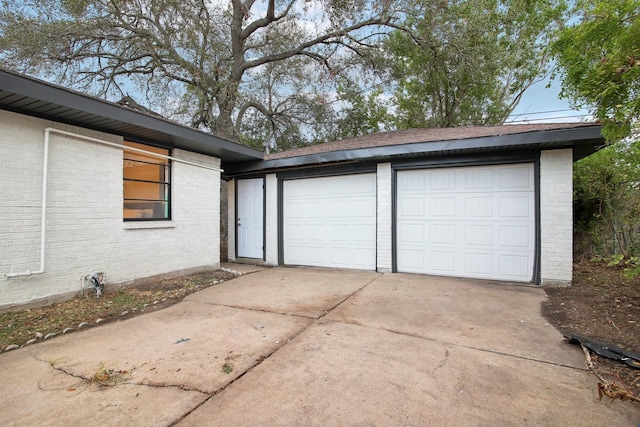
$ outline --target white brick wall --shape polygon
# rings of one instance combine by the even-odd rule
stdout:
[[[377,164],[377,271],[382,272],[392,272],[392,178],[392,172],[390,163]]]
[[[11,272],[37,271],[39,267],[41,193],[44,129],[48,126],[113,142],[121,142],[122,138],[7,112],[0,111],[0,184],[2,188],[0,203],[0,306],[23,303],[80,290],[80,276],[103,270],[111,284],[143,277],[197,267],[219,265],[219,172],[175,162],[172,163],[172,221],[157,223],[124,223],[122,217],[123,186],[122,179],[122,150],[53,133],[50,140],[49,159],[45,274],[35,276],[7,278],[4,273]],[[219,159],[174,149],[173,156],[219,167]],[[167,228],[151,228],[160,225]]]
[[[236,205],[235,200],[236,196],[235,191],[236,185],[236,181],[235,179],[228,182],[227,186],[228,212],[228,261],[236,261],[236,214],[235,209]]]
[[[266,197],[266,209],[265,252],[265,263],[269,265],[278,265],[278,207],[277,178],[275,174],[268,174],[265,179]]]
[[[573,245],[573,210],[572,205],[573,189],[572,185],[573,159],[572,149],[542,151],[540,161],[540,213],[541,235],[541,276],[543,284],[562,283],[569,283],[572,279]]]

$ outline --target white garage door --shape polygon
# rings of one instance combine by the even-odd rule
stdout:
[[[376,179],[375,174],[356,175],[289,180],[283,182],[283,217],[284,263],[290,265],[301,265],[375,270],[376,254]]]
[[[467,167],[405,171],[398,171],[397,179],[397,271],[464,277],[525,282],[531,282],[533,274],[535,247],[535,200],[533,164],[516,164],[512,165]]]

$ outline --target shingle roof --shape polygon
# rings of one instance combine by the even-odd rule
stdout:
[[[593,123],[550,123],[548,124],[533,124],[425,129],[415,129],[378,133],[270,154],[262,161],[231,163],[225,168],[227,177],[247,175],[271,171],[335,165],[342,163],[371,162],[386,162],[414,158],[433,158],[446,156],[475,155],[481,156],[493,153],[502,153],[507,156],[529,151],[569,148],[573,149],[574,160],[587,156],[605,143],[601,135],[601,125]]]
[[[449,128],[426,128],[394,131],[377,133],[285,151],[273,153],[265,156],[265,160],[272,160],[337,151],[420,143],[449,141],[535,132],[598,126],[593,123],[545,123],[543,124],[529,124],[486,126],[469,126]]]

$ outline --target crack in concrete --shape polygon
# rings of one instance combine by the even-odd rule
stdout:
[[[190,388],[183,384],[158,383],[150,382],[144,382],[121,381],[110,384],[105,381],[96,381],[90,376],[75,373],[61,366],[57,366],[54,361],[43,360],[32,353],[30,353],[35,360],[48,364],[53,370],[61,373],[73,378],[79,379],[89,385],[94,384],[105,387],[113,387],[119,385],[126,385],[141,386],[153,388],[173,388],[190,392],[197,392],[206,395],[211,395],[210,392],[194,388]],[[120,376],[124,376],[129,373],[126,371],[118,371],[113,374]]]
[[[229,308],[245,310],[259,312],[263,313],[276,314],[312,320],[320,318],[315,316],[310,316],[293,313],[289,313],[259,308],[249,307],[234,305],[214,303],[187,300],[188,302],[210,306],[215,306]]]
[[[265,309],[259,308],[236,305],[213,303],[189,300],[186,301],[199,304],[246,310],[272,314],[276,314],[301,318],[315,320],[319,320],[326,316],[329,313],[353,296],[361,291],[369,285],[383,276],[385,274],[381,273],[378,276],[373,278],[362,286],[349,294],[333,306],[328,309],[323,311],[320,315],[306,315]]]
[[[228,383],[211,393],[209,397],[203,402],[184,414],[174,422],[169,425],[169,427],[175,426],[207,402],[217,395],[221,393],[233,384],[237,382],[256,368],[262,365],[263,362],[278,352],[315,324],[319,322],[322,318],[356,294],[382,276],[381,274],[346,296],[332,307],[327,310],[321,315],[317,317],[309,317],[285,313],[276,313],[305,318],[311,320],[310,322],[301,328],[298,332],[293,334],[280,345],[267,354],[261,357],[252,365]],[[271,313],[275,312],[259,309],[255,311]],[[226,307],[247,309],[252,310],[251,308],[226,306]]]
[[[432,370],[431,375],[434,379],[437,371],[445,366],[449,358],[449,351],[446,347],[445,350],[445,355],[441,362]]]
[[[250,366],[230,381],[212,392],[206,394],[210,396],[201,403],[185,413],[175,421],[168,425],[170,427],[174,426],[183,420],[207,402],[217,395],[221,393],[260,365],[274,354],[279,351],[305,331],[307,330],[310,325],[314,323],[313,321],[303,327],[298,331],[282,342],[282,344],[276,347],[270,352],[258,358],[254,364]]]
[[[508,353],[490,349],[482,348],[461,344],[443,341],[432,338],[421,336],[417,334],[381,327],[369,326],[355,321],[347,320],[326,320],[326,322],[349,324],[371,329],[380,330],[395,334],[424,340],[438,343],[443,345],[469,349],[487,353],[500,355],[513,358],[530,361],[566,368],[579,371],[586,371],[586,368],[581,368],[561,363]]]
[[[320,320],[324,318],[327,314],[331,312],[346,301],[361,291],[372,283],[377,280],[383,276],[383,274],[381,274],[376,277],[373,278],[362,286],[346,296],[345,298],[340,301],[332,307],[327,310],[325,310],[323,314],[316,318],[316,320]]]

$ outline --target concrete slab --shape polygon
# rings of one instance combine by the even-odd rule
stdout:
[[[448,344],[356,325],[326,322],[315,324],[250,372],[205,403],[180,422],[178,426],[255,425],[290,425],[331,426],[337,425],[476,426],[514,425],[529,426],[587,425],[636,425],[638,412],[620,403],[598,403],[592,378],[586,372],[572,368]]]
[[[313,318],[317,318],[324,314],[346,298],[375,279],[380,277],[381,273],[356,270],[339,270],[333,269],[277,267],[235,279],[190,295],[186,299],[190,301],[234,307],[240,307]]]
[[[170,425],[205,401],[210,395],[194,391],[188,391],[177,388],[150,387],[132,384],[121,384],[116,387],[104,387],[94,384],[89,384],[79,379],[52,368],[48,360],[39,360],[30,353],[31,348],[25,348],[2,355],[0,375],[3,391],[0,395],[0,426],[81,426],[94,425],[117,426]]]
[[[582,355],[576,348],[563,346],[559,334],[540,316],[541,289],[411,275],[391,275],[360,271],[295,268],[277,268],[258,271],[190,295],[185,301],[163,310],[60,337],[0,355],[0,384],[0,425],[172,425],[178,421],[183,425],[523,425],[636,425],[640,418],[637,405],[597,400],[595,377],[583,369]],[[103,367],[119,372],[112,387],[102,387],[85,381]]]
[[[213,393],[280,347],[290,338],[296,335],[310,322],[306,319],[276,314],[209,305],[192,302],[183,302],[160,311],[61,337],[28,348],[38,360],[49,361],[57,368],[76,376],[90,377],[103,365],[119,371],[127,371],[126,381],[130,383],[166,387],[175,387],[185,390],[195,390],[205,393]],[[229,372],[224,372],[225,363]]]
[[[260,266],[251,264],[235,263],[221,263],[220,268],[224,268],[244,274],[249,274],[261,271],[268,267]]]
[[[448,343],[582,368],[584,364],[583,354],[577,347],[566,344],[561,334],[541,316],[540,307],[546,296],[543,289],[539,288],[429,276],[406,274],[386,274],[356,294],[326,317],[330,320],[359,324],[422,337],[444,343]]]

